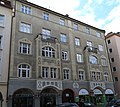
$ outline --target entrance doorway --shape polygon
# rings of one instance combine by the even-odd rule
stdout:
[[[20,89],[13,94],[13,98],[12,107],[33,107],[33,96],[32,92],[28,89]]]
[[[63,91],[62,96],[62,103],[67,102],[74,102],[74,93],[71,89],[67,89]]]
[[[52,107],[56,105],[56,101],[57,95],[56,89],[55,91],[53,88],[48,88],[44,89],[41,93],[40,103],[40,107]]]

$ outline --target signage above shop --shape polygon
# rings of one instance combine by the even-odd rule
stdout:
[[[105,94],[113,94],[113,91],[111,89],[107,89],[105,92]]]
[[[82,89],[79,91],[79,95],[89,95],[88,91],[86,89]]]

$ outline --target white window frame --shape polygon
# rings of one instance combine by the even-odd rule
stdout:
[[[49,19],[49,14],[47,13],[43,13],[43,19],[48,21]]]
[[[62,24],[64,27],[65,23],[65,20],[60,18],[59,22],[61,26]]]
[[[91,41],[87,41],[87,46],[92,47],[92,42]]]
[[[104,79],[106,82],[109,81],[109,76],[108,72],[104,72]]]
[[[1,14],[0,15],[0,26],[3,27],[5,22],[5,16]]]
[[[20,31],[26,33],[31,33],[31,24],[25,23],[26,22],[21,22],[20,25]]]
[[[62,51],[62,60],[68,60],[68,52],[66,51]]]
[[[100,50],[101,52],[104,51],[103,45],[98,45],[99,52]]]
[[[77,53],[76,57],[77,55],[77,62],[81,62],[79,63],[83,62],[82,54],[78,53]]]
[[[86,33],[89,34],[90,34],[90,28],[88,27],[86,27]]]
[[[43,47],[42,50],[42,56],[47,57],[55,58],[55,50],[51,47],[45,46],[47,47]]]
[[[73,23],[75,24],[73,24],[73,29],[76,30],[78,30],[78,24]]]
[[[79,80],[85,80],[85,75],[84,71],[78,71],[78,76]]]
[[[80,39],[76,37],[75,38],[75,44],[76,46],[80,46]]]
[[[100,32],[96,32],[96,36],[100,38],[101,37],[101,33]]]
[[[23,78],[29,78],[30,76],[30,66],[27,64],[22,64],[18,66],[18,77]],[[26,76],[23,76],[23,74],[25,71]],[[25,67],[22,66],[27,66]]]
[[[101,63],[103,66],[107,66],[107,60],[105,58],[101,58]]]
[[[25,13],[26,14],[31,14],[32,12],[31,11],[31,7],[23,5],[21,5],[21,12]]]
[[[43,78],[48,78],[49,76],[49,67],[42,67],[42,75],[41,73],[42,77]]]
[[[66,34],[62,34],[61,32],[60,37],[61,42],[67,43],[65,42],[67,42],[67,38]]]
[[[19,51],[20,53],[25,54],[31,54],[31,44],[29,43],[20,42]]]
[[[69,80],[70,78],[70,73],[69,69],[63,69],[63,79],[65,80]]]
[[[50,76],[52,79],[56,79],[57,77],[57,69],[55,68],[50,68]]]
[[[91,77],[92,81],[100,81],[101,79],[101,72],[97,72],[93,71],[91,73]]]

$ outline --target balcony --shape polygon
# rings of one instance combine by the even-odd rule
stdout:
[[[45,42],[49,42],[54,43],[56,42],[56,38],[49,35],[47,35],[41,34],[41,40]]]
[[[92,52],[97,54],[97,51],[98,49],[94,47],[88,47],[87,50],[88,48],[88,52]]]

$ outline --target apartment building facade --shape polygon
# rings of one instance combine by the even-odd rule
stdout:
[[[7,83],[8,79],[9,63],[9,57],[10,43],[11,27],[12,14],[12,10],[11,3],[9,1],[5,0],[1,0],[0,3],[0,107],[6,107],[7,105],[6,101],[7,99],[7,85],[8,85]]]
[[[52,103],[54,105],[64,102],[77,102],[81,99],[84,99],[86,101],[90,101],[96,104],[100,104],[101,103],[105,104],[106,100],[110,100],[114,95],[114,91],[112,79],[105,42],[104,35],[105,35],[105,31],[81,22],[66,15],[61,14],[34,4],[29,2],[25,0],[16,0],[15,5],[15,16],[13,20],[12,41],[10,69],[9,82],[8,103],[8,107],[24,107],[22,106],[31,107],[45,107],[48,103]]]
[[[115,91],[115,94],[117,98],[120,98],[120,79],[119,81],[120,75],[120,69],[119,65],[120,61],[120,54],[119,50],[120,50],[119,46],[120,42],[119,44],[120,40],[120,33],[119,32],[117,33],[109,32],[111,33],[108,33],[105,37],[107,45],[109,56],[111,67],[113,79]]]

